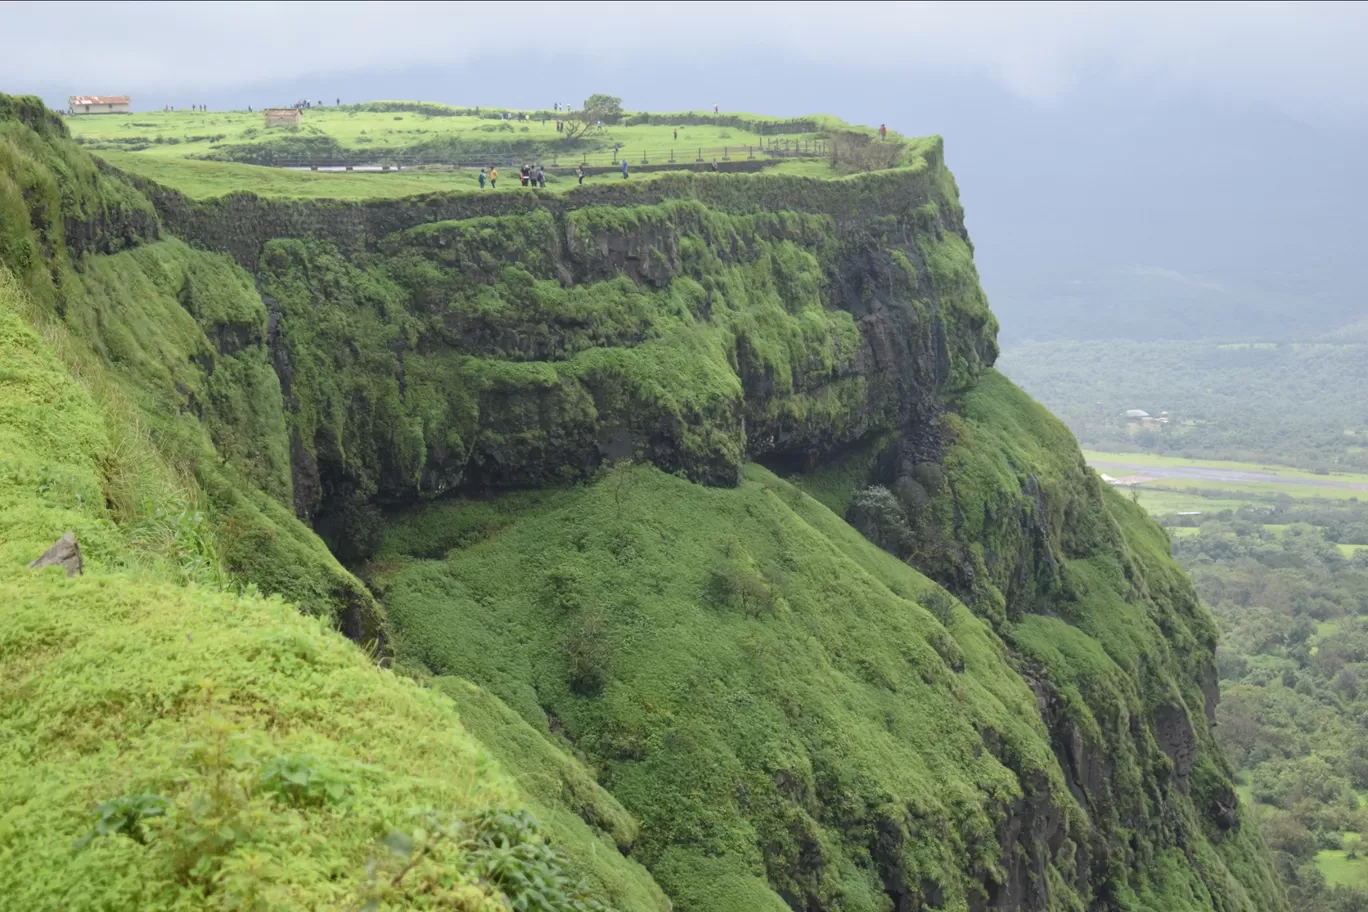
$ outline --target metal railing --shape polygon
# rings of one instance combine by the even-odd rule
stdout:
[[[566,152],[553,150],[542,152],[511,150],[460,152],[450,155],[434,153],[387,153],[380,149],[371,154],[359,149],[344,156],[333,155],[281,158],[255,164],[299,170],[345,170],[380,171],[414,169],[463,169],[493,166],[507,168],[530,164],[552,168],[599,167],[619,167],[624,160],[631,166],[656,166],[786,158],[818,158],[830,153],[827,141],[820,139],[790,139],[766,138],[759,144],[696,147],[678,144],[662,149],[635,149],[626,144],[614,149]]]

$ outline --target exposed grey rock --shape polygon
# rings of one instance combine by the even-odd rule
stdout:
[[[83,561],[74,532],[68,531],[40,556],[28,565],[32,570],[54,565],[63,567],[68,578],[83,573]]]

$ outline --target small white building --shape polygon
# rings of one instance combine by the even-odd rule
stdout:
[[[1125,412],[1125,416],[1130,419],[1145,419],[1151,417],[1148,412],[1142,409],[1130,409]]]
[[[126,95],[113,95],[109,96],[70,96],[68,113],[72,115],[101,114],[125,114],[130,113],[130,97]]]

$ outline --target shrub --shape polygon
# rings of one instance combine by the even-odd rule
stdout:
[[[146,844],[148,835],[144,825],[147,821],[164,815],[171,804],[164,796],[153,794],[140,794],[129,796],[123,796],[106,801],[97,806],[92,813],[96,820],[93,830],[77,842],[78,847],[86,845],[94,838],[102,836],[124,835],[140,844]]]
[[[864,488],[855,494],[847,511],[846,520],[876,545],[900,557],[906,558],[913,550],[914,539],[905,510],[897,498],[885,487],[880,485]]]
[[[593,697],[599,695],[608,678],[608,666],[610,652],[605,636],[606,631],[603,618],[598,613],[588,613],[575,621],[570,633],[562,640],[562,648],[567,664],[568,683],[572,692],[581,697]]]
[[[572,565],[562,564],[554,567],[546,574],[547,591],[550,604],[568,614],[578,612],[585,607],[582,595],[581,577],[577,568]]]
[[[775,600],[774,593],[762,575],[755,570],[733,559],[728,559],[714,570],[710,581],[711,599],[715,604],[736,608],[749,617],[773,611]]]
[[[340,803],[349,795],[350,785],[343,776],[310,754],[280,756],[268,762],[259,775],[258,782],[262,791],[292,806],[301,807]]]

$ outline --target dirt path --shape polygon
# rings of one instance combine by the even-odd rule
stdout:
[[[1133,472],[1143,476],[1146,481],[1167,478],[1199,480],[1212,482],[1302,485],[1309,487],[1334,488],[1358,491],[1368,491],[1368,483],[1337,480],[1332,477],[1314,478],[1281,475],[1270,472],[1247,471],[1197,466],[1162,466],[1107,460],[1098,460],[1088,463],[1094,468],[1114,475],[1118,471]]]

